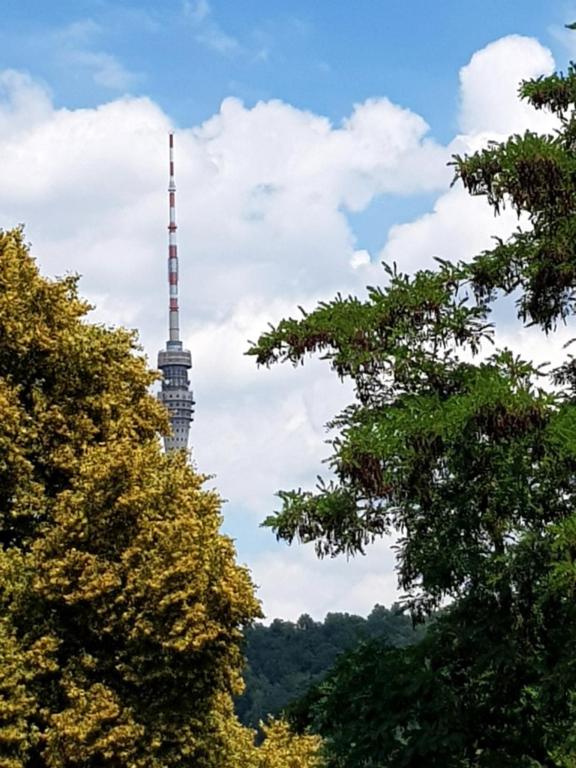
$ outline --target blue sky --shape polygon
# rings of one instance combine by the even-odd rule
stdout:
[[[82,273],[81,289],[97,306],[95,320],[137,328],[152,365],[166,337],[166,136],[175,130],[181,270],[182,326],[194,359],[193,382],[198,407],[192,430],[193,459],[226,499],[225,528],[236,540],[240,558],[252,568],[267,614],[294,618],[303,610],[319,617],[328,610],[369,611],[374,602],[389,603],[396,595],[391,541],[380,542],[364,560],[317,562],[310,548],[279,546],[258,524],[276,505],[276,489],[312,485],[328,452],[324,424],[351,396],[321,364],[259,372],[244,354],[248,341],[272,321],[341,291],[361,293],[365,285],[382,280],[380,260],[395,260],[407,271],[431,263],[433,257],[469,257],[517,224],[509,214],[496,221],[483,204],[450,187],[449,160],[453,152],[468,152],[519,129],[553,130],[549,117],[531,112],[515,100],[518,80],[563,68],[576,53],[576,36],[562,26],[576,19],[576,3],[504,0],[385,1],[175,0],[171,2],[107,2],[103,0],[3,1],[0,49],[0,227],[25,222],[33,250],[46,274]],[[500,341],[548,358],[554,351],[539,339],[505,322]]]
[[[177,123],[185,126],[203,121],[216,111],[225,96],[236,95],[252,106],[257,100],[277,98],[338,120],[348,113],[352,104],[382,94],[424,116],[437,138],[447,140],[455,129],[458,70],[474,52],[493,40],[512,33],[537,37],[552,50],[560,66],[564,66],[567,52],[551,31],[571,18],[569,2],[528,2],[517,0],[448,0],[435,4],[422,0],[405,3],[398,0],[322,0],[310,3],[299,0],[214,0],[210,2],[107,2],[99,0],[40,1],[4,0],[0,66],[23,68],[49,84],[56,104],[69,107],[96,106],[114,90],[152,96]],[[73,50],[114,57],[125,74],[126,81],[94,82],[94,65],[70,67]]]

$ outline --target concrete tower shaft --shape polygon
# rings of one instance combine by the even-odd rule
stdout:
[[[169,235],[168,254],[169,316],[169,339],[166,344],[166,348],[158,353],[158,368],[163,372],[163,377],[159,399],[168,408],[173,433],[164,439],[165,451],[188,448],[189,429],[193,416],[194,402],[187,373],[192,364],[190,351],[184,349],[180,337],[178,282],[178,261],[176,213],[176,190],[174,168],[174,140],[172,132],[169,136],[169,218],[168,231]]]

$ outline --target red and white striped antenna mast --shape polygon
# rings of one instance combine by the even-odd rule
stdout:
[[[169,223],[168,227],[169,233],[168,273],[169,281],[169,341],[180,341],[178,282],[179,278],[177,240],[176,207],[175,208],[176,190],[174,168],[174,134],[170,132],[169,137]]]
[[[168,255],[169,309],[169,336],[165,350],[161,350],[158,355],[158,367],[163,373],[162,386],[158,398],[169,410],[172,433],[164,438],[165,450],[187,449],[189,429],[193,416],[194,402],[187,371],[191,368],[191,353],[184,349],[180,337],[179,306],[179,270],[177,240],[176,207],[176,191],[174,167],[174,133],[169,133],[169,219],[168,230],[169,234]]]

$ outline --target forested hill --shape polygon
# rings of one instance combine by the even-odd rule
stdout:
[[[413,631],[410,619],[396,605],[389,609],[377,604],[367,618],[345,613],[329,613],[323,622],[315,621],[304,613],[296,623],[277,619],[268,626],[257,624],[247,630],[245,652],[247,663],[245,673],[246,691],[236,702],[237,713],[244,724],[255,726],[267,715],[279,713],[286,705],[305,694],[311,685],[319,681],[333,665],[338,655],[353,648],[361,641],[380,637],[393,646],[405,646],[417,640],[423,630]]]

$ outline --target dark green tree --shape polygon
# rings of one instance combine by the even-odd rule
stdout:
[[[371,638],[379,638],[392,646],[403,646],[414,642],[423,635],[421,631],[415,631],[409,617],[394,605],[391,610],[377,604],[367,618],[349,614],[329,613],[323,622],[314,620],[304,614],[296,623],[276,619],[268,626],[256,624],[245,630],[245,654],[247,663],[244,676],[246,689],[236,702],[236,710],[242,723],[254,728],[269,715],[277,716],[290,704],[304,695],[312,685],[323,679],[332,668],[338,656]]]
[[[334,430],[330,465],[335,479],[320,481],[316,491],[281,491],[282,509],[265,521],[281,540],[315,541],[319,554],[360,553],[375,537],[398,530],[397,563],[399,581],[416,621],[448,602],[451,606],[420,646],[404,651],[376,650],[373,645],[342,663],[311,708],[313,721],[327,739],[333,766],[572,766],[575,678],[572,658],[576,629],[574,590],[576,582],[576,364],[569,354],[557,370],[546,372],[504,348],[479,357],[493,336],[489,312],[500,295],[514,295],[520,322],[537,325],[548,335],[574,314],[576,295],[576,70],[522,84],[521,95],[537,109],[549,109],[558,117],[559,131],[544,137],[527,132],[468,157],[455,157],[456,177],[471,194],[484,196],[496,213],[510,205],[529,223],[468,263],[439,263],[438,268],[407,276],[387,267],[388,285],[369,289],[366,300],[339,296],[299,319],[287,319],[261,336],[249,351],[261,365],[287,360],[297,365],[309,354],[319,353],[340,377],[352,380],[357,399],[328,425]]]

